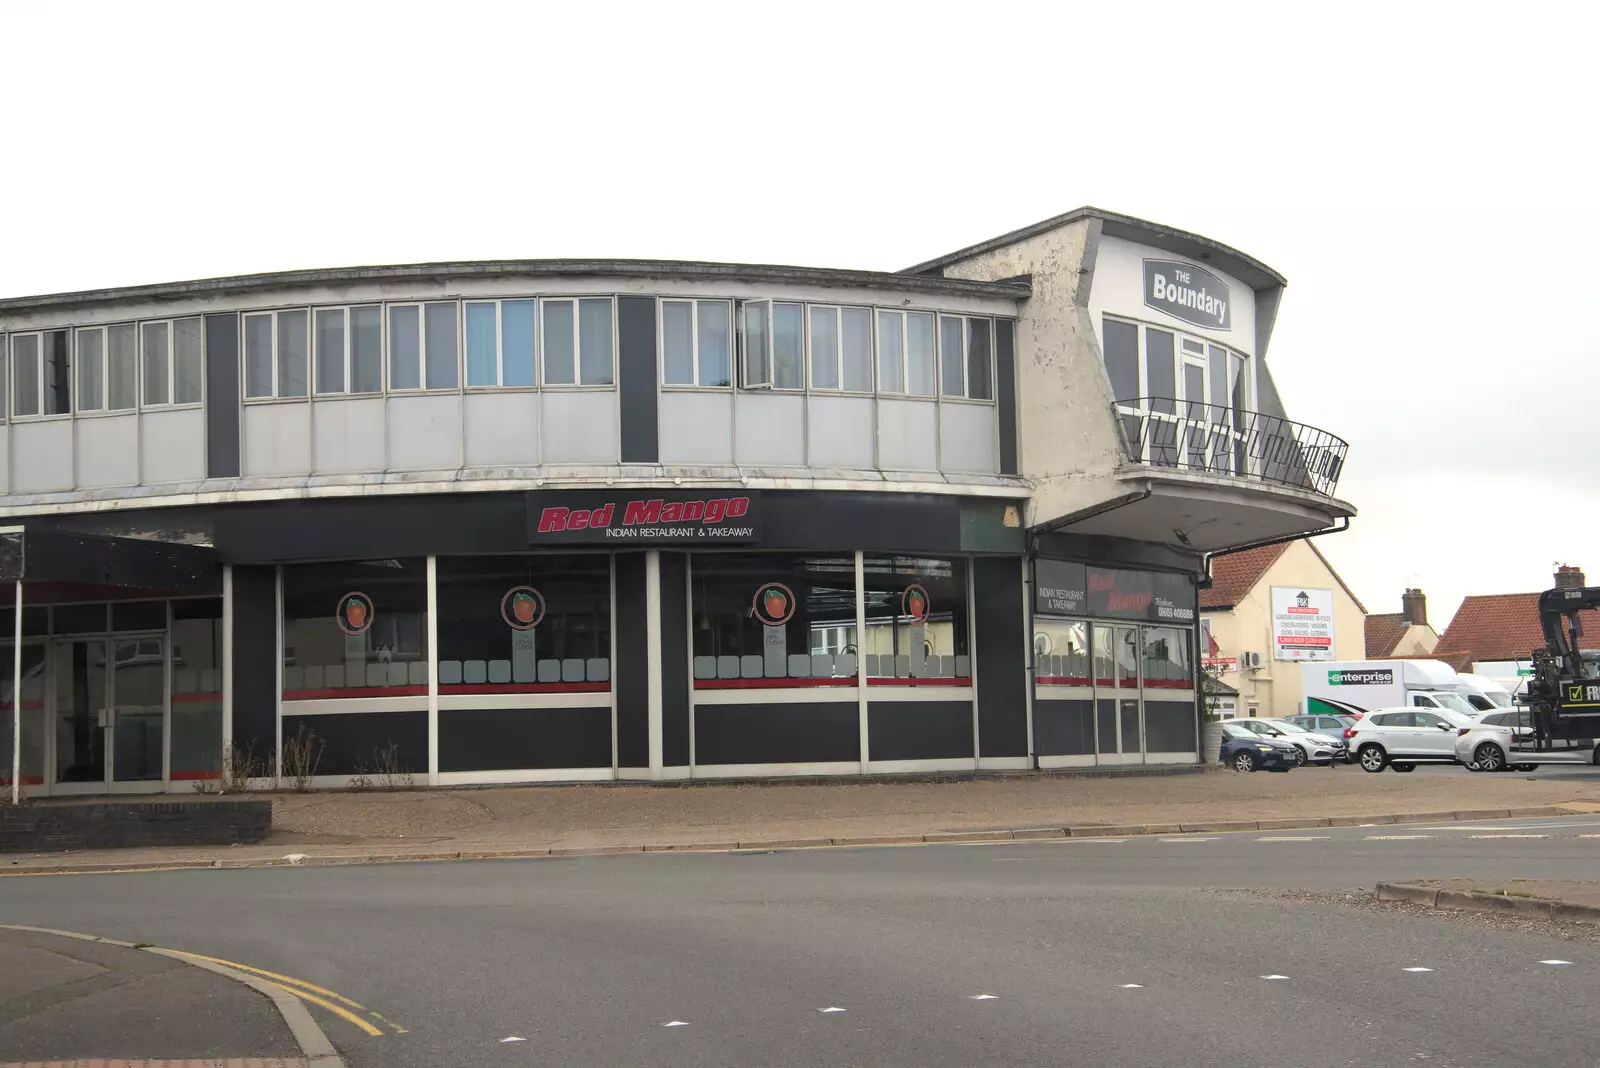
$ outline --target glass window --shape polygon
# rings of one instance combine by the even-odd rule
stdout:
[[[104,345],[105,333],[103,327],[77,330],[78,370],[77,403],[79,411],[98,411],[104,407]]]
[[[932,397],[937,393],[936,364],[936,317],[931,313],[910,312],[906,314],[906,357],[907,361],[906,392],[912,396]]]
[[[142,388],[143,404],[147,406],[164,405],[169,403],[170,349],[170,328],[167,322],[149,322],[141,324],[142,374]]]
[[[287,699],[347,698],[377,696],[426,695],[428,679],[426,559],[420,558],[287,565],[282,570],[284,612],[283,695]]]
[[[1190,650],[1190,633],[1179,628],[1147,627],[1144,631],[1144,684],[1146,688],[1193,689],[1194,676]]]
[[[587,298],[579,301],[580,331],[580,352],[579,356],[581,385],[611,385],[613,381],[614,349],[613,332],[613,305],[610,298]]]
[[[742,385],[747,388],[771,387],[772,383],[771,349],[769,343],[769,327],[770,305],[767,301],[746,303],[743,307],[743,348]]]
[[[939,321],[940,329],[940,359],[942,390],[945,396],[965,397],[964,378],[965,356],[965,319],[953,316],[941,316]]]
[[[137,361],[136,332],[133,323],[110,326],[107,331],[108,351],[107,356],[108,406],[109,410],[129,410],[137,406]]]
[[[175,404],[201,403],[203,396],[203,379],[204,369],[202,320],[198,317],[176,320],[172,323],[173,361],[173,382],[172,397]]]
[[[220,598],[172,601],[172,673],[170,770],[173,781],[216,777],[221,767],[222,743],[222,673],[223,657],[222,602]]]
[[[0,333],[0,423],[4,423],[9,414],[9,393],[7,388],[9,379],[10,352],[8,339],[5,334]]]
[[[456,389],[458,384],[458,315],[456,302],[438,302],[425,305],[425,360],[427,389]]]
[[[731,334],[729,301],[703,300],[697,302],[697,338],[699,385],[711,387],[727,387],[731,381]]]
[[[773,303],[772,310],[773,386],[778,389],[804,389],[804,338],[803,305],[787,303]]]
[[[855,573],[853,557],[818,557],[764,553],[724,554],[694,554],[691,567],[693,672],[696,688],[853,686],[858,666],[855,627]]]
[[[377,393],[382,391],[383,340],[382,333],[382,308],[377,305],[349,308],[349,363],[350,393]]]
[[[465,306],[465,325],[468,386],[493,386],[499,384],[498,321],[497,305],[493,302],[467,302]]]
[[[43,785],[44,777],[47,726],[45,718],[46,677],[44,644],[24,642],[22,649],[21,728],[21,779],[24,786]],[[13,672],[15,645],[0,645],[0,661],[5,667],[0,673],[0,720],[4,720],[4,729],[0,731],[0,785],[9,790],[13,765],[13,738],[12,727],[15,708],[14,679]]]
[[[967,320],[968,330],[967,374],[967,397],[976,400],[992,400],[992,322],[988,319],[972,318]]]
[[[812,305],[809,309],[811,365],[811,388],[816,389],[836,390],[840,387],[839,370],[839,309]]]
[[[544,382],[550,385],[575,385],[575,350],[576,330],[574,302],[570,300],[549,300],[541,302],[543,310]]]
[[[15,416],[32,416],[40,413],[40,335],[36,334],[12,335],[12,380],[13,388],[12,411]]]
[[[1139,380],[1137,327],[1133,324],[1106,318],[1103,323],[1103,356],[1115,399],[1119,401],[1135,401],[1140,395]]]
[[[396,390],[412,390],[421,388],[421,315],[419,305],[404,305],[389,307],[389,387]]]
[[[609,555],[594,553],[440,558],[438,562],[439,680],[441,693],[607,692],[610,688],[611,579]]]
[[[877,317],[879,375],[879,390],[888,393],[905,393],[904,347],[904,313],[878,310]]]
[[[245,381],[247,398],[261,398],[272,397],[274,393],[273,380],[273,319],[272,314],[244,315]],[[113,336],[113,350],[117,340]]]
[[[346,323],[344,309],[318,309],[315,314],[316,368],[316,389],[319,394],[340,394],[345,392],[346,356],[345,345]]]
[[[535,385],[536,300],[512,300],[501,303],[501,341],[502,385],[509,387],[529,387]]]
[[[70,332],[65,330],[44,332],[45,357],[43,367],[44,413],[48,415],[70,414],[72,410],[71,388]]]
[[[841,337],[842,387],[845,391],[870,393],[873,389],[872,309],[847,306],[841,309]]]
[[[291,397],[307,396],[309,361],[309,316],[305,309],[276,312],[277,395],[282,398]]]
[[[1085,686],[1091,685],[1089,640],[1089,625],[1086,621],[1042,618],[1035,618],[1034,653],[1036,682],[1042,685],[1062,685]]]
[[[866,633],[862,643],[867,678],[910,683],[971,685],[971,659],[969,654],[966,562],[959,559],[935,559],[868,554],[864,557]]]
[[[694,346],[694,322],[692,302],[663,300],[662,305],[662,348],[663,380],[665,384],[695,385]]]

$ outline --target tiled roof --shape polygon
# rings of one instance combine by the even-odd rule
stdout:
[[[1528,593],[1468,596],[1464,600],[1441,637],[1433,655],[1456,666],[1476,660],[1527,660],[1532,650],[1544,644],[1538,613],[1539,593]],[[1584,633],[1579,642],[1581,649],[1600,649],[1600,611],[1584,611],[1580,616]]]
[[[1379,659],[1389,657],[1394,651],[1397,644],[1410,626],[1403,613],[1368,615],[1365,619],[1365,659]]]
[[[1200,591],[1200,608],[1229,608],[1239,603],[1256,585],[1287,548],[1289,543],[1285,542],[1217,557],[1211,562],[1212,582],[1210,588]]]

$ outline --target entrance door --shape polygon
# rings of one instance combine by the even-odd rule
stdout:
[[[1207,362],[1205,345],[1195,339],[1181,338],[1181,360],[1178,381],[1181,402],[1178,414],[1181,420],[1182,454],[1178,460],[1183,466],[1203,470],[1209,466],[1209,447],[1214,430],[1209,407],[1208,380],[1209,368]]]
[[[54,794],[145,792],[159,788],[164,776],[166,700],[165,640],[161,635],[58,640],[53,651],[53,710]]]
[[[1100,764],[1138,763],[1143,761],[1143,705],[1140,673],[1141,649],[1138,627],[1096,624],[1093,636],[1093,654],[1095,666],[1097,747]]]

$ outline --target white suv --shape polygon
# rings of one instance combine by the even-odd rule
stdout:
[[[1418,762],[1456,762],[1456,742],[1459,730],[1477,725],[1472,718],[1443,708],[1429,709],[1413,707],[1374,710],[1345,731],[1345,741],[1356,761],[1368,772],[1380,772],[1388,765],[1398,772],[1411,772]]]

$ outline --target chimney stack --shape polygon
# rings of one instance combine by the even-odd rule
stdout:
[[[1403,608],[1403,615],[1408,625],[1417,626],[1427,626],[1426,601],[1424,593],[1420,589],[1408,588],[1404,592],[1402,600]]]
[[[1586,586],[1585,574],[1580,569],[1571,565],[1561,564],[1554,577],[1557,588],[1565,589],[1582,588]]]

